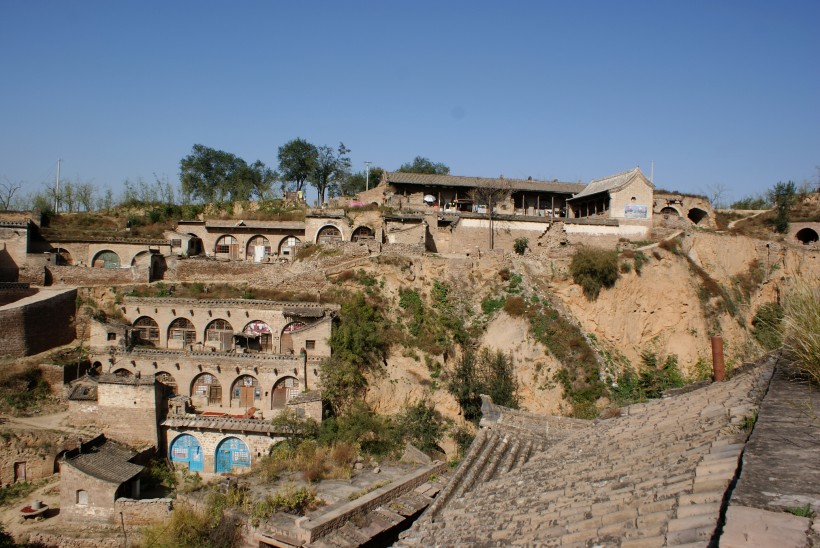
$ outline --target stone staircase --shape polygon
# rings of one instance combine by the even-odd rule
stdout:
[[[448,488],[414,526],[403,534],[400,546],[510,545],[651,547],[656,546],[707,546],[717,535],[722,506],[730,483],[734,480],[748,431],[744,428],[756,408],[771,375],[771,368],[764,365],[732,379],[681,395],[623,408],[621,417],[598,422],[591,428],[564,431],[562,439],[550,442],[554,429],[541,439],[547,447],[539,446],[536,438],[514,429],[504,434],[484,429],[477,437],[468,457]]]

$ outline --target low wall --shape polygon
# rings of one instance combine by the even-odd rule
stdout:
[[[0,307],[0,354],[19,357],[35,354],[73,341],[76,336],[74,321],[77,289],[52,290],[44,289],[36,294]]]
[[[36,546],[45,546],[55,548],[120,548],[124,545],[120,534],[107,538],[75,538],[57,534],[34,532],[29,535],[28,541],[29,545]]]
[[[148,270],[136,267],[116,268],[95,268],[80,266],[64,266],[48,265],[45,270],[46,285],[96,286],[101,285],[112,285],[138,283],[148,283]]]
[[[121,514],[124,523],[126,527],[139,527],[165,520],[169,518],[173,509],[173,500],[168,498],[133,500],[135,499],[120,498],[115,501],[115,511]]]
[[[411,491],[428,481],[431,475],[445,472],[450,466],[446,463],[436,462],[390,484],[375,490],[357,499],[313,519],[307,517],[299,518],[296,522],[299,535],[299,540],[305,543],[312,542],[343,526],[349,521],[365,514]]]

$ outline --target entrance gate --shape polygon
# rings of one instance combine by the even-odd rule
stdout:
[[[215,458],[215,473],[232,473],[235,468],[249,468],[251,465],[250,452],[246,444],[237,438],[229,437],[222,441],[217,448]]]
[[[202,449],[196,438],[188,434],[184,434],[179,436],[172,442],[170,450],[170,458],[173,463],[186,463],[190,472],[199,472],[203,471],[203,460]]]

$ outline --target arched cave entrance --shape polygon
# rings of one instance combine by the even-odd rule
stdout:
[[[819,238],[817,232],[811,228],[805,227],[797,232],[795,235],[796,239],[805,245],[812,243],[818,242]]]
[[[708,219],[708,213],[701,209],[697,208],[693,208],[689,210],[687,218],[697,225],[703,222]]]

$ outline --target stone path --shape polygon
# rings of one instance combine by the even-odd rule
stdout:
[[[445,546],[468,545],[491,546],[611,546],[634,547],[673,546],[708,546],[719,533],[719,518],[727,489],[734,478],[753,417],[770,379],[774,357],[767,362],[724,383],[717,383],[681,395],[623,408],[621,417],[596,423],[593,427],[579,429],[522,465],[486,482],[481,479],[460,499],[452,499],[432,513],[425,513],[411,529],[404,533],[399,546]]]

